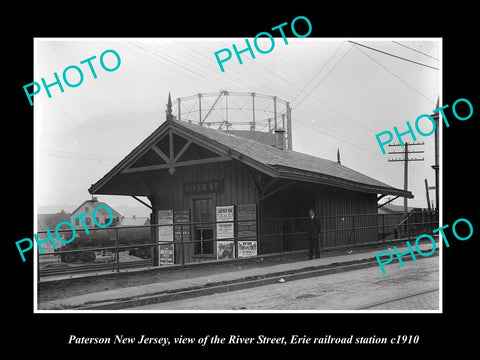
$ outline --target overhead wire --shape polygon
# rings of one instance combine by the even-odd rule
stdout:
[[[319,129],[319,131],[329,135],[333,133],[340,134],[345,139],[349,138],[359,143],[359,138],[363,139],[370,134],[366,129],[363,133],[359,132],[357,128],[344,123],[342,119],[330,114],[326,113],[322,113],[322,111],[317,108],[314,108],[309,105],[306,107],[302,108],[302,112],[313,115],[309,117],[316,119],[312,121],[309,121],[305,119],[308,115],[307,116],[303,115],[303,117],[299,114],[294,116],[295,121],[299,121],[303,120],[304,124],[308,124],[310,127]],[[321,129],[315,125],[317,124],[321,124]],[[314,122],[316,123],[314,126]]]
[[[154,58],[147,53],[142,53],[138,50],[127,46],[127,44],[123,44],[123,49],[133,55],[148,61],[155,65],[184,77],[189,79],[196,83],[201,83],[198,79],[187,73],[182,71],[178,67],[173,67],[165,62],[161,62],[158,58]]]
[[[321,129],[301,119],[296,120],[306,126],[311,127],[312,129],[322,133],[330,137],[336,138],[336,139],[350,144],[357,148],[364,150],[373,154],[378,154],[371,149],[361,145],[357,142],[352,142],[347,140],[344,136],[340,137],[336,134],[328,133]]]
[[[392,42],[406,48],[414,51],[424,55],[435,60],[439,61],[439,59],[425,53],[416,49],[405,45],[399,42],[395,41],[392,40]]]
[[[317,102],[321,105],[327,107],[332,110],[336,113],[341,115],[343,118],[356,125],[357,127],[354,132],[357,132],[358,128],[359,127],[360,127],[368,131],[371,129],[362,122],[354,119],[344,112],[339,110],[331,104],[331,101],[325,101],[324,99],[320,99],[320,93],[316,96],[310,95],[310,98]],[[315,108],[316,113],[318,119],[321,115],[322,110],[319,108]],[[338,121],[333,121],[336,127],[340,126]],[[347,128],[347,131],[352,129],[348,128],[348,127],[349,126],[347,124],[343,125]],[[338,118],[338,116],[334,116],[332,117]]]
[[[304,98],[297,104],[293,107],[292,105],[292,110],[300,105],[316,88],[329,76],[332,71],[336,69],[336,68],[348,54],[351,51],[352,47],[350,47],[342,56],[339,60],[325,75],[317,84],[316,86],[312,88]]]
[[[212,68],[211,63],[203,59],[211,60],[208,56],[189,47],[182,43],[183,44],[179,45],[182,49],[175,47],[175,44],[169,49],[178,55],[192,59],[192,67],[196,70],[198,65],[198,73],[205,74],[206,71],[208,71],[215,75],[217,71]],[[227,90],[233,91],[231,90],[239,91],[244,89],[234,86],[241,83],[245,86],[251,85],[242,78],[235,78],[229,73],[224,73],[222,77],[227,79],[231,79],[233,83],[229,83],[229,89]],[[222,80],[220,88],[222,89],[226,89],[226,82]],[[193,56],[192,53],[199,55],[197,57]],[[185,48],[189,51],[184,51]],[[205,65],[201,68],[200,65]]]
[[[319,102],[326,106],[330,107],[333,110],[339,113],[348,118],[348,116],[332,106],[323,102],[317,98],[313,96],[310,96],[314,89],[315,90],[319,85],[323,84],[322,83],[329,75],[338,65],[343,59],[346,55],[351,49],[351,47],[342,57],[337,63],[324,77],[324,78],[320,80],[317,84],[296,106],[296,107],[305,101],[305,99],[309,97],[309,96]],[[336,129],[338,129],[339,123],[338,121],[330,120],[331,116],[332,118],[332,115],[328,116],[327,117],[332,124],[333,127],[334,125]],[[309,86],[315,77],[307,84],[307,86],[303,88],[297,96],[302,93],[305,89],[305,88]],[[307,125],[315,129],[320,130],[314,126],[310,124]],[[284,81],[288,81],[288,80],[280,76],[279,77]],[[278,76],[275,72],[273,72],[270,70],[269,72]],[[197,80],[196,81],[196,82],[203,83],[205,82]],[[234,75],[231,77],[235,79],[235,77],[238,73]],[[306,111],[309,112],[310,112],[314,113],[314,111],[308,110]],[[338,49],[337,47],[337,53],[338,51],[343,43],[342,43]],[[207,57],[203,54],[202,53],[202,57],[206,58]],[[183,73],[180,74],[186,76],[188,74]],[[318,109],[315,109],[315,113],[316,111],[318,114]],[[239,78],[243,80],[244,77],[241,77]],[[253,61],[247,58],[249,57],[246,57],[249,61]],[[352,130],[351,132],[350,130],[350,134],[353,134]],[[258,66],[260,67],[266,69],[262,66]],[[249,74],[250,76],[251,79],[251,74]],[[199,54],[198,52],[195,53]],[[188,48],[187,45],[186,48]],[[386,69],[387,71],[389,70],[387,69]],[[321,73],[321,72],[322,71],[318,72]],[[337,117],[335,116],[333,116],[333,117]],[[347,129],[349,128],[347,127],[346,127]],[[191,56],[190,59],[192,58]],[[342,125],[345,126],[347,125]]]
[[[411,89],[434,105],[435,105],[435,102],[430,99],[405,81],[382,64],[366,53],[361,49],[355,46],[355,48],[369,58],[380,66],[385,70],[394,76],[406,85]]]
[[[248,62],[253,63],[255,67],[261,68],[266,71],[276,76],[291,86],[298,88],[298,86],[294,83],[269,69],[253,59],[248,58],[250,57],[245,57],[245,58]],[[249,78],[253,83],[257,84],[259,81],[259,77],[254,75],[250,72],[242,71],[240,72],[241,67],[237,67],[232,69],[228,71],[234,73],[239,75],[237,76],[245,77]],[[225,42],[221,42],[225,46],[230,46]]]
[[[181,75],[186,76],[192,79],[192,76],[199,76],[198,73],[193,72],[179,62],[176,62],[167,58],[167,57],[163,56],[152,50],[150,50],[134,42],[128,42],[131,44],[151,54],[155,57],[164,61],[164,64],[158,64],[161,65],[167,65],[168,69]],[[214,85],[217,85],[208,78],[204,77],[204,82],[209,82]],[[196,83],[198,80],[193,79]],[[170,64],[169,63],[173,64],[173,68]],[[180,69],[183,70],[184,71],[180,71]]]
[[[349,42],[359,46],[361,46],[369,49],[375,51],[400,59],[406,61],[422,66],[429,68],[436,69],[434,70],[439,70],[439,68],[438,68],[409,59],[396,55],[390,53],[374,48],[370,47],[366,45],[362,44],[349,40]]]
[[[309,96],[323,106],[325,106],[331,109],[336,113],[340,114],[351,122],[367,130],[371,130],[361,122],[353,119],[344,112],[339,110],[333,106],[328,102],[321,100],[317,97],[312,95],[311,94],[314,89],[307,95]],[[345,42],[342,42],[336,50],[330,57],[324,65],[310,81],[296,96],[294,100],[302,93],[323,70],[338,52],[339,50]],[[322,121],[326,120],[332,122],[337,129],[341,123],[340,122],[323,117]],[[315,118],[321,117],[321,109],[316,108],[315,111],[310,111],[315,114]],[[348,125],[344,125],[345,132],[352,132],[352,129]],[[316,85],[315,88],[322,84],[328,74]],[[331,115],[335,118],[338,116]],[[330,72],[334,70],[332,68]],[[345,52],[344,56],[347,54]],[[353,47],[353,45],[350,46]]]
[[[315,76],[314,75],[304,88],[300,89],[302,90],[291,100],[292,104],[296,99],[311,83],[325,68],[331,60],[337,53],[343,45],[346,42],[342,42],[340,45],[320,69]]]

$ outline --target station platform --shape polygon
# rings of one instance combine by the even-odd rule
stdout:
[[[160,271],[154,270],[143,270],[112,274],[108,276],[94,276],[56,281],[42,282],[38,284],[38,302],[37,311],[61,310],[66,311],[102,311],[117,310],[150,304],[207,295],[311,277],[319,276],[377,266],[380,273],[381,271],[375,256],[386,249],[392,252],[395,245],[401,254],[408,250],[404,242],[380,244],[374,247],[363,247],[321,252],[321,258],[309,260],[307,251],[293,252],[290,257],[277,258],[273,256],[258,256],[250,261],[230,261],[188,266]],[[432,248],[431,244],[419,246],[423,253],[429,253]],[[400,267],[395,255],[393,261],[385,267]],[[412,260],[411,255],[404,255],[402,261]],[[437,256],[439,252],[438,242],[433,256]],[[422,256],[416,254],[417,260],[422,260]]]

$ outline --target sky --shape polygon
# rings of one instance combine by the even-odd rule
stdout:
[[[74,64],[82,70],[83,80],[77,88],[64,85],[64,93],[55,85],[50,87],[51,99],[43,88],[34,98],[35,144],[35,206],[71,211],[90,198],[88,188],[108,172],[165,120],[166,105],[169,93],[173,100],[203,93],[218,93],[222,90],[263,94],[277,97],[291,104],[293,150],[335,161],[340,150],[342,164],[394,187],[403,189],[403,162],[388,162],[388,158],[401,157],[397,155],[383,155],[374,135],[398,127],[400,131],[407,129],[406,120],[414,126],[417,116],[432,113],[441,94],[441,71],[432,68],[441,68],[441,38],[299,38],[291,37],[286,45],[282,38],[276,38],[272,52],[263,55],[254,49],[255,59],[247,52],[242,54],[243,65],[234,56],[223,64],[225,71],[221,71],[214,55],[216,51],[236,45],[239,50],[245,48],[245,38],[58,38],[35,38],[34,81],[52,83],[55,71],[61,78],[65,68]],[[416,197],[408,201],[410,206],[426,208],[425,179],[434,186],[434,135],[416,138],[426,144],[414,150],[424,150],[425,154],[412,154],[425,160],[409,163],[409,189]],[[115,71],[105,71],[100,64],[100,55],[107,50],[115,50],[121,58],[120,66]],[[143,206],[131,197],[98,195],[99,200],[107,202],[111,206]],[[106,68],[113,68],[117,61],[111,52],[103,57]],[[67,77],[71,83],[81,82],[77,72],[69,69]],[[87,63],[79,63],[94,56],[91,62],[97,76],[95,80]],[[270,41],[266,38],[258,42],[260,49],[269,49]],[[353,41],[396,56],[392,56],[357,45]],[[420,129],[429,133],[431,125],[423,121]],[[241,105],[242,99],[231,97],[231,107],[236,100]],[[392,202],[402,206],[403,197]],[[194,101],[181,103],[195,108]],[[145,207],[145,212],[137,216],[148,216],[149,209]],[[402,151],[399,146],[386,151]],[[404,136],[403,141],[411,141],[410,136]],[[430,198],[435,199],[434,191],[430,191]]]

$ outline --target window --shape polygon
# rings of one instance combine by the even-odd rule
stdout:
[[[214,254],[214,223],[212,223],[214,216],[213,198],[205,198],[203,199],[193,199],[194,215],[194,222],[199,224],[194,224],[194,239],[196,242],[194,252],[196,254]]]
[[[195,228],[195,240],[199,240],[195,244],[195,254],[213,254],[213,249],[214,241],[212,241],[213,237],[213,228]]]

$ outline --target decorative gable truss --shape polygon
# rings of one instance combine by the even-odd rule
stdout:
[[[227,151],[220,148],[213,149],[207,144],[200,144],[195,141],[187,134],[180,134],[169,126],[164,133],[157,137],[161,139],[155,142],[140,154],[133,158],[129,163],[122,171],[122,173],[131,173],[167,169],[170,174],[173,174],[178,167],[195,165],[232,160]]]

